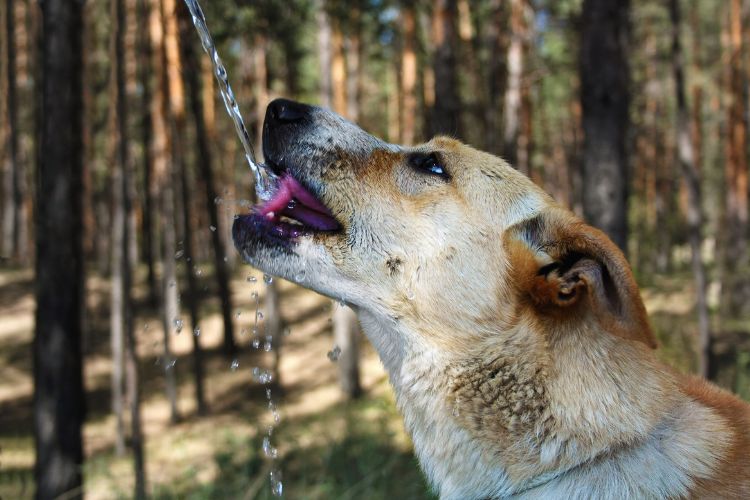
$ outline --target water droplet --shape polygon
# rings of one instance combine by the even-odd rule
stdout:
[[[265,352],[269,352],[272,351],[272,343],[268,341],[267,340],[264,344],[263,348]]]
[[[173,323],[175,328],[176,334],[180,334],[184,325],[184,323],[182,319],[178,318],[173,318]]]
[[[460,413],[460,399],[456,398],[454,402],[452,413],[454,417],[458,417]]]
[[[200,327],[196,327],[193,332],[196,337],[199,337],[201,333],[201,331]]]
[[[228,258],[226,255],[223,259],[224,262],[228,262]]]
[[[234,359],[231,363],[230,368],[232,372],[236,371],[239,367],[239,361],[236,359]]]
[[[178,250],[175,254],[175,259],[179,259],[183,257],[184,253],[184,250]]]
[[[295,208],[297,204],[297,200],[293,199],[292,199],[288,202],[287,207],[290,211],[291,210]]]
[[[266,396],[270,401],[272,393],[270,388],[266,388]]]
[[[281,472],[278,470],[274,470],[270,472],[271,491],[273,495],[278,497],[282,496],[283,492],[283,485],[281,479]]]
[[[413,289],[412,288],[408,288],[406,294],[407,299],[411,301],[414,300],[415,296],[415,293]]]
[[[341,354],[341,350],[339,346],[334,346],[334,348],[330,351],[327,354],[328,359],[332,362],[337,362],[339,359]]]
[[[259,295],[257,291],[253,291],[251,294],[251,298],[256,299],[260,296]]]
[[[264,317],[264,315],[262,311],[256,311],[256,317],[258,320],[262,320]]]
[[[210,231],[215,232],[217,229],[217,227],[213,225],[210,225],[209,227]]]
[[[257,367],[252,368],[252,376],[253,380],[260,383],[264,385],[270,383],[273,379],[272,373],[268,370]]]
[[[236,313],[235,317],[237,318],[241,318],[240,317],[242,313],[243,312],[238,310]]]
[[[273,278],[271,275],[265,274],[264,274],[263,278],[265,283],[268,285],[269,285],[273,282]]]
[[[294,277],[294,280],[299,283],[303,282],[306,276],[306,271],[307,270],[303,269],[297,273]]]
[[[263,442],[262,446],[264,454],[268,457],[274,459],[278,457],[278,450],[271,445],[270,438],[267,436],[263,438]]]
[[[203,270],[200,268],[196,267],[195,270],[195,275],[197,276],[201,276],[203,274]]]
[[[217,205],[221,205],[223,202],[222,198],[220,196],[216,196],[214,199],[214,203]]]
[[[261,341],[259,337],[258,339],[257,337],[252,340],[252,347],[256,349],[260,348]]]
[[[257,278],[256,277],[252,275],[248,275],[247,280],[247,282],[253,283],[257,282]],[[256,293],[257,295],[257,292],[253,292]]]

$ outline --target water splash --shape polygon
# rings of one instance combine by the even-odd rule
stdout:
[[[336,362],[340,359],[341,353],[342,352],[340,347],[336,345],[335,345],[332,350],[327,353],[327,355],[328,359],[332,362]]]
[[[208,54],[211,60],[216,78],[219,84],[219,90],[226,109],[231,118],[244,149],[246,159],[255,178],[255,187],[258,197],[262,200],[269,200],[274,192],[277,178],[265,165],[256,163],[254,150],[237,102],[228,80],[228,74],[215,46],[211,35],[207,27],[204,14],[197,0],[184,0],[191,14],[193,22],[200,37],[204,51]]]

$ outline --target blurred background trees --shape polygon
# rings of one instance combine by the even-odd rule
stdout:
[[[379,452],[362,441],[364,414],[394,415],[390,401],[378,392],[358,326],[349,309],[313,299],[287,283],[265,280],[237,260],[230,237],[232,215],[249,209],[253,189],[232,125],[222,110],[211,71],[181,0],[114,0],[91,2],[3,0],[0,7],[0,324],[0,369],[15,370],[0,389],[0,447],[31,450],[31,328],[12,319],[36,312],[36,417],[55,418],[53,399],[69,393],[70,419],[54,430],[74,438],[65,460],[79,465],[84,451],[73,430],[83,417],[77,374],[80,362],[86,374],[87,440],[103,424],[112,438],[84,452],[90,465],[104,448],[127,462],[134,497],[147,494],[146,469],[160,464],[144,451],[150,439],[159,440],[155,420],[181,429],[241,412],[214,388],[231,368],[274,364],[273,392],[294,401],[305,385],[294,385],[303,348],[285,334],[291,328],[324,339],[337,363],[330,385],[342,388],[343,400],[365,395],[328,416],[347,429],[340,448],[319,466],[348,485],[338,492],[361,487],[367,468],[340,479],[331,468],[356,466],[342,443]],[[278,95],[324,105],[389,141],[413,145],[441,132],[505,157],[565,205],[605,230],[627,253],[637,275],[662,344],[661,355],[682,370],[702,373],[750,398],[750,259],[748,243],[748,130],[750,75],[750,0],[683,1],[533,0],[212,0],[202,5],[259,152],[264,106]],[[30,469],[27,459],[5,476],[6,455],[0,456],[0,490]],[[250,458],[243,486],[216,480],[224,488],[252,486],[264,469]],[[39,433],[37,470],[43,475],[54,447]],[[291,443],[285,465],[298,472],[316,461],[296,456]],[[265,395],[246,379],[242,398],[265,406]],[[73,489],[81,471],[73,471],[55,487]],[[394,462],[399,471],[413,470],[408,453]],[[102,473],[83,467],[89,485]],[[248,424],[259,437],[264,432],[259,419]],[[36,286],[36,299],[21,308]],[[162,402],[165,418],[153,415]],[[303,438],[283,429],[288,440]]]

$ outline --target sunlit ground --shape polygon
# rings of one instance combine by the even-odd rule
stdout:
[[[430,498],[394,404],[384,371],[368,343],[363,343],[363,377],[365,396],[352,404],[342,401],[336,382],[336,366],[326,355],[332,346],[330,327],[331,301],[282,281],[282,315],[291,329],[282,346],[280,384],[271,384],[273,398],[280,407],[281,423],[273,433],[273,443],[278,448],[285,495],[291,498]],[[252,290],[263,291],[262,279],[255,284],[247,282],[247,267],[232,286],[235,291],[237,337],[242,346],[236,371],[220,351],[221,320],[208,273],[203,275],[201,284],[210,286],[203,301],[200,339],[206,350],[206,389],[210,412],[205,416],[196,416],[193,395],[190,327],[172,338],[179,388],[179,407],[183,418],[178,424],[170,425],[169,408],[164,393],[160,322],[156,316],[139,317],[136,323],[143,380],[143,417],[146,434],[147,482],[152,498],[271,498],[268,476],[271,465],[261,450],[261,439],[272,422],[264,387],[252,381],[251,368],[272,366],[272,356],[250,347],[250,336],[239,332],[251,329],[255,311]],[[31,423],[31,346],[34,306],[30,271],[1,271],[0,280],[0,499],[32,497],[33,441]],[[131,458],[114,456],[115,421],[110,414],[110,374],[108,324],[108,283],[96,277],[89,279],[85,375],[89,416],[84,430],[86,451],[85,490],[87,498],[129,498],[133,484]],[[690,276],[655,281],[643,293],[661,343],[660,355],[681,370],[688,371],[697,365],[694,350],[696,336]],[[732,358],[721,382],[748,396],[749,346]],[[138,288],[137,298],[142,301],[145,290]],[[746,330],[748,325],[733,325]]]

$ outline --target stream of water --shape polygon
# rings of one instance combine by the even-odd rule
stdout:
[[[244,149],[246,159],[255,179],[255,187],[256,193],[261,200],[269,200],[273,193],[276,180],[276,176],[262,164],[257,162],[250,138],[232,89],[229,83],[226,69],[222,62],[206,24],[206,20],[198,0],[184,0],[191,14],[193,22],[199,35],[203,48],[211,60],[216,78],[219,84],[219,91],[228,113],[233,122],[238,135]]]

